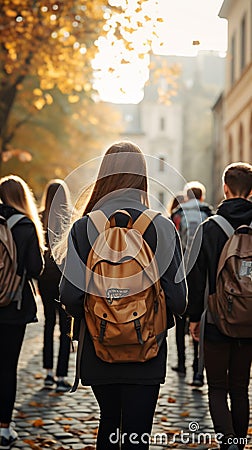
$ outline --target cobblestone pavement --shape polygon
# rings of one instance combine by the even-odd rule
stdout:
[[[42,349],[43,317],[40,300],[38,298],[39,314],[39,323],[28,325],[25,339],[20,358],[18,374],[18,389],[13,419],[20,438],[11,449],[14,450],[22,449],[27,450],[31,449],[38,450],[46,448],[61,450],[73,449],[78,450],[94,450],[98,423],[98,406],[90,388],[81,386],[75,393],[56,394],[54,390],[44,390],[43,383],[45,374],[42,368]],[[200,450],[217,447],[213,437],[213,429],[207,405],[207,385],[198,390],[189,385],[192,380],[191,361],[193,350],[188,336],[186,336],[187,354],[187,376],[182,378],[170,369],[176,362],[176,351],[174,335],[174,329],[169,332],[169,347],[168,366],[166,383],[162,386],[153,424],[151,450],[158,450],[166,448],[196,448]],[[68,381],[72,382],[74,376],[75,360],[76,353],[71,353]],[[250,431],[252,434],[252,405],[251,407]],[[57,349],[57,332],[54,345]],[[249,443],[245,448],[252,448]]]

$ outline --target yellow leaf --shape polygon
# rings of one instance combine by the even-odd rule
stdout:
[[[13,10],[10,10],[10,9],[6,11],[6,16],[11,17],[16,17],[17,16],[17,12]]]
[[[38,110],[42,110],[46,103],[45,99],[44,98],[40,98],[38,99],[33,103],[34,105]]]
[[[164,22],[163,18],[157,18],[157,22]]]
[[[127,64],[131,63],[123,58],[120,62],[122,63],[120,64]]]
[[[150,21],[151,19],[149,16],[145,15],[144,17],[145,21]]]
[[[50,105],[53,103],[53,97],[48,93],[45,94],[45,99],[47,104]]]
[[[79,100],[79,96],[77,95],[69,95],[68,98],[69,103],[74,104],[72,103],[77,103]]]
[[[42,90],[38,88],[36,88],[33,90],[33,94],[37,96],[42,96],[43,94]]]

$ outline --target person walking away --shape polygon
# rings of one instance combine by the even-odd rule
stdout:
[[[70,349],[70,339],[69,335],[70,327],[69,317],[59,302],[59,284],[61,276],[61,272],[53,258],[51,251],[51,247],[56,239],[60,238],[70,214],[70,194],[67,185],[63,180],[57,179],[53,179],[47,183],[42,197],[41,206],[41,219],[45,232],[47,249],[45,253],[45,268],[38,280],[38,285],[40,294],[43,304],[45,321],[44,326],[43,349],[43,367],[46,371],[46,377],[44,381],[45,388],[50,388],[56,384],[56,392],[66,392],[70,390],[71,386],[66,379],[68,372]],[[54,335],[57,318],[58,317],[60,334],[59,339],[59,346],[56,371],[56,380],[53,372],[54,354]],[[49,243],[49,229],[51,238]]]
[[[37,312],[34,291],[31,286],[31,280],[38,277],[43,268],[43,260],[42,253],[44,249],[44,240],[42,227],[32,192],[24,180],[17,176],[12,175],[0,179],[0,216],[7,220],[11,220],[16,218],[18,214],[22,214],[19,221],[11,229],[17,253],[17,274],[21,277],[23,286],[22,291],[21,304],[15,301],[11,301],[7,306],[0,306],[0,357],[1,361],[0,368],[0,449],[9,449],[11,445],[18,437],[16,432],[11,424],[16,394],[17,382],[17,366],[27,324],[37,322]]]
[[[168,328],[175,326],[172,313],[183,314],[187,304],[187,290],[179,238],[173,223],[159,213],[150,210],[147,189],[147,175],[145,158],[139,147],[132,142],[122,141],[111,146],[103,157],[98,176],[88,202],[84,204],[82,217],[73,224],[69,237],[65,268],[60,286],[60,298],[69,313],[78,320],[83,320],[83,300],[85,292],[85,325],[84,339],[79,338],[79,346],[83,343],[83,349],[80,353],[80,378],[83,385],[90,385],[100,407],[100,421],[97,439],[97,450],[134,450],[137,444],[139,450],[148,450],[154,413],[161,383],[165,382],[167,351],[166,335]],[[158,291],[154,297],[152,284],[144,292],[141,275],[146,283],[144,270],[137,274],[135,283],[130,281],[134,277],[137,258],[146,247],[153,256],[150,267],[156,260],[158,268],[155,286],[159,286]],[[160,335],[158,344],[153,334],[155,330],[146,332],[141,317],[149,312],[153,318],[154,305],[156,315],[161,321],[164,328]],[[117,246],[118,240],[109,237],[123,235],[128,233],[128,250],[134,241],[133,236],[137,234],[136,244],[138,248],[134,257],[127,255],[127,245],[121,252],[111,250],[111,245]],[[118,280],[115,274],[124,268],[129,272],[129,278]],[[113,270],[113,277],[99,277],[99,271]],[[95,265],[92,272],[88,266],[97,255],[101,262]],[[92,318],[97,314],[98,337],[94,329]],[[103,294],[97,297],[99,280],[104,287]],[[148,301],[145,296],[147,292],[151,294]],[[77,269],[82,266],[79,275]],[[110,257],[106,258],[107,250]],[[120,333],[115,331],[118,326]],[[136,288],[138,282],[140,287]]]
[[[245,443],[249,421],[249,404],[248,391],[252,354],[252,336],[239,338],[227,335],[219,330],[214,317],[207,311],[204,333],[204,360],[208,385],[209,406],[215,432],[221,437],[220,450],[241,450],[245,447]],[[216,294],[217,285],[216,280],[217,270],[221,253],[228,237],[220,225],[210,218],[199,227],[192,246],[189,259],[195,262],[187,278],[189,287],[189,304],[190,330],[194,339],[199,339],[200,325],[200,319],[204,309],[204,293],[208,278],[209,298]],[[217,214],[222,220],[226,219],[235,230],[242,225],[250,225],[252,220],[252,205],[248,198],[252,191],[252,168],[250,164],[240,162],[231,164],[226,167],[223,174],[223,184],[225,199],[218,207]],[[241,268],[239,272],[241,277],[248,276],[247,281],[251,283],[248,270],[242,273]],[[251,262],[244,265],[251,271]],[[230,407],[227,398],[228,394],[230,398]],[[252,300],[247,299],[246,305]],[[232,326],[235,327],[235,319]]]
[[[174,211],[171,218],[173,220],[181,238],[183,253],[187,262],[189,252],[196,230],[200,223],[213,214],[213,209],[209,204],[205,202],[206,193],[206,189],[204,185],[198,181],[190,181],[184,187],[185,203]],[[172,369],[182,375],[186,375],[185,354],[185,335],[188,328],[188,317],[186,313],[181,318],[176,316],[176,340],[178,363],[176,366],[172,367]],[[192,366],[193,372],[193,379],[191,385],[194,386],[199,387],[203,386],[203,375],[198,373],[199,358],[198,356],[199,348],[198,341],[192,339],[193,345],[193,362]]]

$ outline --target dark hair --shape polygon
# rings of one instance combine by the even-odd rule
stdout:
[[[226,167],[223,173],[223,181],[229,188],[233,195],[239,196],[247,198],[252,190],[252,166],[247,163],[240,162],[236,163],[232,163]]]
[[[168,206],[167,211],[168,209],[168,214],[171,215],[179,205],[185,201],[183,192],[178,192],[171,200]]]
[[[143,153],[137,145],[129,141],[122,141],[112,145],[106,152],[102,160],[98,175],[92,190],[90,198],[84,210],[83,215],[85,215],[101,203],[102,199],[115,191],[131,189],[139,191],[139,200],[148,207],[149,203],[147,193],[147,171],[145,159]]]
[[[185,194],[189,200],[192,199],[196,198],[198,200],[205,199],[206,191],[206,189],[204,185],[198,181],[191,181],[186,184],[184,188],[185,192]]]

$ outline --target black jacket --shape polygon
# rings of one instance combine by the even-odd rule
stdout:
[[[177,284],[174,280],[181,263],[181,251],[179,238],[174,226],[171,221],[160,215],[155,218],[153,222],[147,229],[143,236],[150,246],[156,253],[159,269],[162,274],[161,283],[166,295],[168,314],[168,328],[174,325],[172,313],[182,314],[186,308],[187,300],[187,288],[183,268]],[[144,363],[106,363],[96,356],[91,338],[87,330],[85,338],[81,364],[81,379],[83,384],[88,385],[118,383],[156,384],[164,382],[166,371],[166,363],[167,351],[166,340],[164,340],[157,357]],[[80,287],[85,285],[85,269],[84,265],[91,247],[89,242],[94,240],[97,235],[96,231],[91,229],[90,234],[87,216],[74,223],[69,238],[69,243],[65,269],[60,288],[60,298],[69,313],[78,319],[83,317],[83,291]],[[125,201],[120,203],[120,207],[129,211],[134,221],[144,208],[142,204],[138,203],[132,207],[132,202],[129,202]],[[124,226],[123,221],[125,216],[121,215],[116,223],[120,226]],[[170,266],[164,267],[168,260]],[[108,209],[105,215],[109,215]]]
[[[37,235],[35,227],[32,221],[27,217],[23,218],[13,227],[12,232],[17,250],[17,274],[22,275],[25,267],[27,272],[23,290],[22,303],[21,309],[19,311],[15,302],[11,303],[7,306],[0,308],[0,323],[19,324],[24,324],[37,321],[37,309],[33,289],[30,282],[32,278],[37,278],[43,269],[43,258],[40,249]],[[20,212],[13,208],[6,205],[0,204],[0,214],[7,219],[14,214],[20,214]]]
[[[200,226],[194,240],[189,259],[189,265],[192,269],[187,276],[188,286],[188,310],[191,322],[198,322],[204,309],[204,295],[206,283],[206,278],[207,272],[209,279],[209,294],[216,293],[216,278],[218,263],[222,249],[227,239],[225,232],[214,222],[210,218]],[[235,229],[239,226],[243,224],[249,225],[252,220],[252,202],[242,198],[225,199],[218,207],[216,213],[225,217]],[[215,325],[207,324],[206,329],[206,336],[211,339],[222,340],[227,337],[220,333]]]

